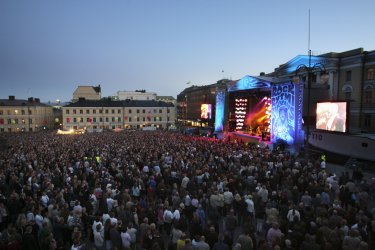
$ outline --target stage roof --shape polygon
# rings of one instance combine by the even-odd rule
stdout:
[[[272,84],[284,83],[289,82],[292,80],[288,78],[281,78],[266,76],[246,76],[240,79],[241,80],[236,81],[234,85],[228,88],[228,92],[240,91],[242,90],[259,89],[259,88],[264,89],[271,88]]]

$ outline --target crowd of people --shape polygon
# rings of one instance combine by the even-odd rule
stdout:
[[[362,175],[345,172],[338,174],[331,173],[321,164],[319,159],[301,159],[281,149],[271,149],[254,144],[191,136],[167,131],[125,131],[117,133],[113,132],[91,133],[79,135],[58,135],[51,133],[20,133],[3,135],[8,144],[7,148],[0,153],[0,249],[88,249],[109,250],[146,249],[157,250],[172,249],[176,250],[231,249],[236,250],[317,249],[375,249],[375,211],[371,205],[374,201],[374,187],[372,183],[364,181]]]

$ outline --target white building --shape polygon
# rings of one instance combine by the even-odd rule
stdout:
[[[153,92],[147,92],[144,90],[138,90],[134,91],[118,91],[117,94],[118,100],[156,100],[156,98],[157,94]]]

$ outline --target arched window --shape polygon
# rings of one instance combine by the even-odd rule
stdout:
[[[373,85],[369,84],[368,84],[364,86],[364,102],[365,104],[369,104],[372,103],[372,99],[373,89],[374,89]]]
[[[374,80],[374,69],[370,68],[371,69],[367,69],[367,80]]]
[[[342,92],[344,92],[345,96],[345,100],[351,100],[351,94],[353,91],[353,89],[351,85],[347,84],[345,84],[342,88]]]

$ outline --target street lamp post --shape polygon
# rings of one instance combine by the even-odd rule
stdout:
[[[304,142],[305,146],[305,150],[307,158],[308,158],[309,154],[309,148],[310,126],[311,120],[310,113],[311,91],[312,77],[313,73],[318,72],[325,73],[326,71],[325,67],[322,63],[318,62],[313,64],[312,66],[311,62],[311,50],[309,50],[308,53],[309,58],[308,63],[308,65],[302,64],[298,65],[295,72],[295,77],[299,78],[298,74],[301,70],[307,73],[307,106],[306,127],[306,134]]]

